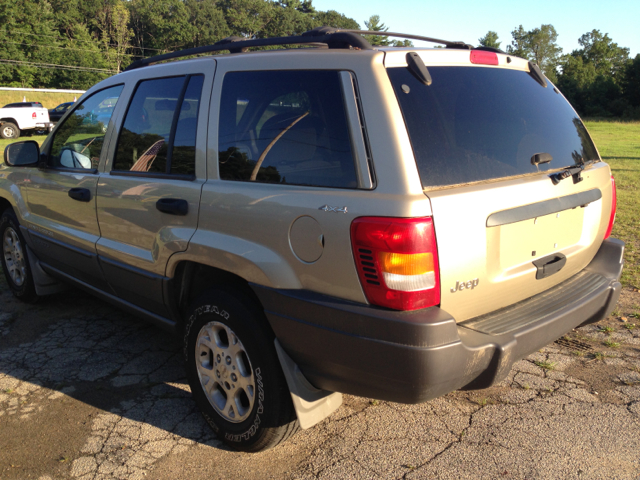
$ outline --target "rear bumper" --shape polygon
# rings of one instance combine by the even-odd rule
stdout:
[[[53,128],[54,127],[54,123],[50,122],[37,122],[35,125],[35,129],[37,129],[46,130],[50,132]]]
[[[596,322],[606,317],[614,309],[621,290],[619,279],[622,271],[624,243],[613,238],[604,242],[596,256],[583,272],[548,291],[485,317],[457,324],[448,313],[437,307],[411,312],[396,312],[361,304],[357,304],[302,290],[277,290],[255,285],[251,285],[262,303],[270,323],[281,345],[313,385],[321,389],[403,403],[423,402],[460,388],[484,388],[503,380],[515,362],[582,324]]]

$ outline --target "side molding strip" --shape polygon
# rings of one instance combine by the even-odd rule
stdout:
[[[156,325],[163,329],[172,333],[176,333],[176,322],[148,311],[120,298],[106,292],[73,277],[51,266],[41,262],[41,266],[45,272],[62,280],[85,290],[103,300],[107,301],[116,306],[121,308],[131,314],[135,315]]]

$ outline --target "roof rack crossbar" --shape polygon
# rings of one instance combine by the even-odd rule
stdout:
[[[246,40],[240,37],[228,37],[212,45],[198,47],[172,52],[138,60],[129,65],[124,71],[128,71],[155,63],[177,58],[227,50],[233,53],[243,52],[252,47],[284,45],[292,45],[327,46],[331,48],[355,48],[363,50],[371,50],[372,46],[363,37],[350,32],[344,31],[327,34],[315,35],[307,35]]]

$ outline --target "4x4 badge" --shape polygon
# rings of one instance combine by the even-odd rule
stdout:
[[[327,212],[343,213],[347,213],[347,206],[341,207],[324,205],[318,209]]]

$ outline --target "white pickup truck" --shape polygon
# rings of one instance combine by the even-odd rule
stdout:
[[[50,131],[54,125],[50,121],[48,111],[40,102],[21,102],[6,105],[0,109],[0,137],[4,139],[14,139],[19,137],[23,131],[32,131],[43,130]]]

